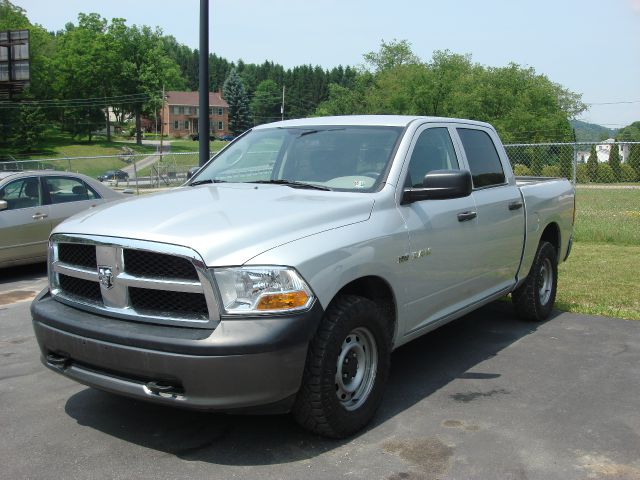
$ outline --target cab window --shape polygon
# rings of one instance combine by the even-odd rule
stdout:
[[[503,185],[506,180],[500,159],[494,144],[491,138],[485,131],[474,129],[459,128],[457,130],[463,145],[472,176],[474,188],[483,188],[498,185]]]
[[[409,170],[406,182],[407,187],[420,188],[423,186],[423,181],[426,174],[435,170],[458,170],[459,166],[451,138],[447,128],[443,127],[426,129],[421,133],[415,145],[410,159]]]

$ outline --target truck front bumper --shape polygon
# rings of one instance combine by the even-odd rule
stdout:
[[[323,312],[318,302],[308,311],[301,314],[263,318],[225,319],[213,330],[163,326],[119,320],[78,310],[55,301],[44,291],[34,301],[31,307],[34,330],[41,350],[44,366],[84,384],[107,391],[152,402],[195,409],[229,411],[240,409],[280,412],[288,410],[300,385],[309,341],[314,334]]]

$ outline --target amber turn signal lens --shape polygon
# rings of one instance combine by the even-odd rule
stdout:
[[[298,308],[305,306],[310,297],[303,291],[293,291],[295,292],[265,294],[260,299],[256,307],[257,310],[265,311],[268,310],[282,310]]]

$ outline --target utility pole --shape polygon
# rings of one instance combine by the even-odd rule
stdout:
[[[281,120],[284,120],[284,114],[285,96],[285,87],[283,83],[282,97],[281,110]]]
[[[208,35],[209,13],[209,9],[208,0],[200,0],[200,13],[199,66],[199,125],[198,129],[199,139],[199,165],[202,166],[209,160],[209,140],[210,130],[209,107],[209,67],[208,63],[209,49]]]
[[[163,115],[165,103],[165,87],[163,83],[162,92],[162,100],[160,116],[160,151],[162,155],[163,149],[164,119]]]

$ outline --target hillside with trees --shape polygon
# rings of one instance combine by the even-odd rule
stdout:
[[[576,134],[576,140],[579,142],[597,142],[605,140],[609,138],[614,138],[616,134],[616,130],[599,125],[578,120],[571,120],[570,123]]]

